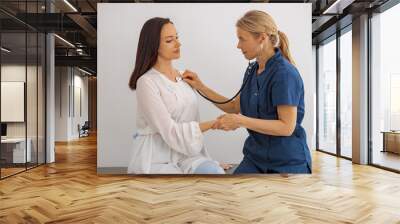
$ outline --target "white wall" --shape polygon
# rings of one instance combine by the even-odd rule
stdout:
[[[68,141],[68,124],[67,120],[69,115],[68,111],[69,105],[68,87],[70,83],[68,73],[68,67],[56,67],[55,70],[55,128],[55,141]]]
[[[88,77],[86,76],[82,76],[82,73],[76,70],[75,69],[74,82],[74,95],[75,93],[74,100],[74,107],[75,113],[73,113],[72,126],[71,135],[72,133],[73,138],[78,138],[79,136],[78,130],[77,128],[78,124],[83,125],[85,121],[88,121]],[[81,107],[81,112],[79,111],[79,107]],[[80,94],[80,99],[78,95],[78,94]],[[80,93],[77,92],[80,90]]]
[[[88,120],[88,78],[82,74],[79,70],[69,67],[56,67],[55,94],[55,141],[67,141],[79,138],[77,128],[78,124],[83,125],[84,122]],[[82,107],[82,114],[79,113],[79,108],[75,107],[80,104],[78,101],[79,97],[77,97],[79,88],[81,91],[81,96],[80,98]]]
[[[311,4],[267,4],[263,3],[247,4],[196,4],[196,8],[191,4],[113,4],[98,4],[98,162],[98,167],[127,167],[130,158],[132,147],[132,135],[135,131],[135,122],[136,104],[135,93],[128,88],[128,81],[134,66],[137,44],[140,30],[145,21],[155,16],[168,17],[172,20],[177,28],[182,45],[181,50],[181,59],[175,62],[175,67],[181,70],[187,68],[197,72],[205,83],[227,97],[231,97],[240,87],[245,69],[248,63],[236,47],[237,43],[235,23],[245,12],[251,9],[265,10],[275,18],[280,30],[287,34],[290,41],[292,54],[304,81],[306,91],[305,95],[306,113],[303,124],[308,134],[308,141],[312,142],[314,130],[314,103],[315,75],[312,67],[311,54]],[[214,131],[206,133],[205,143],[212,157],[219,161],[237,163],[242,159],[242,147],[247,133],[244,129],[233,132]],[[221,114],[213,105],[200,99],[200,112],[202,120],[214,119]]]
[[[308,143],[310,150],[316,150],[316,130],[317,122],[316,124],[317,119],[316,118],[317,107],[316,78],[317,72],[316,67],[317,63],[316,58],[317,60],[317,50],[315,45],[313,45],[312,48],[312,77],[308,80],[309,82],[308,89],[307,87],[306,91],[312,92],[312,103],[310,108],[310,104],[306,105],[306,114],[311,108],[312,110],[312,115],[313,115],[312,119],[313,119],[311,123],[313,124],[312,129],[310,130],[314,131],[312,133],[308,132],[309,137],[308,135],[309,140]],[[311,87],[311,83],[313,83],[314,87]],[[313,91],[309,89],[314,88]],[[304,79],[304,74],[303,77]]]

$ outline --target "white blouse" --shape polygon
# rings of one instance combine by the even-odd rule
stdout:
[[[197,95],[190,85],[183,81],[173,82],[155,69],[151,69],[138,79],[136,92],[137,102],[137,132],[134,136],[134,144],[132,157],[128,169],[128,173],[145,174],[174,174],[181,173],[186,174],[193,173],[197,166],[203,162],[211,159],[203,143],[203,135],[199,126],[199,117]]]

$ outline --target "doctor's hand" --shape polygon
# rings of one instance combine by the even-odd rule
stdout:
[[[191,87],[197,90],[202,90],[200,89],[204,87],[204,85],[200,79],[199,78],[197,74],[189,70],[185,70],[185,71],[182,76],[183,80],[187,82]]]
[[[226,131],[230,131],[235,130],[240,127],[240,123],[239,123],[241,116],[240,114],[223,114],[225,115],[221,115],[214,124],[212,128],[214,129],[218,129]]]

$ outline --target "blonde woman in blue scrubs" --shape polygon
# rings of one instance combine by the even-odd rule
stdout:
[[[246,75],[243,80],[249,79],[243,89],[242,93],[229,103],[215,105],[226,113],[219,117],[213,128],[228,131],[243,127],[247,129],[249,134],[245,142],[243,151],[244,157],[234,174],[249,173],[311,173],[311,157],[306,141],[306,133],[301,124],[303,120],[305,111],[304,100],[304,88],[303,81],[296,67],[289,51],[287,36],[279,30],[272,17],[268,14],[262,11],[253,10],[248,12],[236,22],[238,42],[237,48],[241,50],[247,60],[257,59],[254,63],[249,66],[250,71]],[[226,101],[225,97],[204,85],[196,74],[189,71],[183,75],[185,81],[209,98],[215,101]]]

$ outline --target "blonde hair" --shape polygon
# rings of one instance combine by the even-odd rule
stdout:
[[[279,48],[284,57],[292,64],[295,64],[289,50],[289,43],[286,34],[278,30],[278,28],[274,20],[270,15],[265,12],[257,10],[252,10],[247,12],[244,16],[237,21],[236,26],[246,31],[252,33],[256,37],[262,33],[266,33],[269,37],[272,44],[274,48]]]

